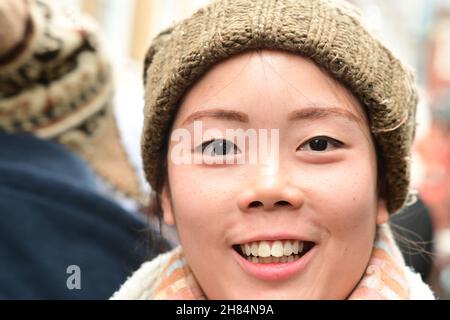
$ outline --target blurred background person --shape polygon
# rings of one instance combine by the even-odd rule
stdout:
[[[111,67],[100,44],[94,24],[84,19],[75,25],[57,8],[42,0],[0,0],[0,267],[0,299],[101,299],[108,298],[128,276],[145,261],[168,245],[147,222],[138,210],[145,201],[139,178],[123,146],[113,110],[113,80]]]

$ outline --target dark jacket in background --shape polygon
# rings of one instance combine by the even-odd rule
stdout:
[[[434,233],[431,215],[429,210],[419,198],[418,201],[412,205],[405,207],[400,213],[393,215],[390,219],[390,224],[397,242],[407,265],[411,266],[416,272],[420,273],[424,281],[428,281],[433,264],[433,258],[431,254],[433,251],[433,245]]]
[[[117,204],[100,195],[96,189],[97,184],[95,176],[81,160],[58,144],[38,139],[28,135],[8,135],[0,132],[0,299],[108,299],[135,269],[145,260],[153,258],[158,252],[149,252],[149,240],[155,233],[150,234],[148,225],[138,214],[127,211]],[[77,284],[72,276],[77,272],[69,266],[79,267],[81,289],[69,289],[67,284]]]

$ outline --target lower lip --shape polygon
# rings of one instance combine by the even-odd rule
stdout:
[[[244,271],[250,275],[262,280],[277,281],[285,280],[302,271],[307,265],[313,256],[316,250],[317,245],[314,245],[308,252],[297,260],[292,262],[282,263],[254,263],[246,259],[233,249],[232,249],[234,253],[237,258],[238,262]]]

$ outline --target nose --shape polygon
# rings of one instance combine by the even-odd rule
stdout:
[[[261,175],[249,183],[240,194],[238,198],[238,206],[242,211],[247,212],[258,210],[270,211],[278,209],[291,210],[299,209],[303,203],[303,193],[299,188],[290,183],[287,176],[279,173],[271,175]]]

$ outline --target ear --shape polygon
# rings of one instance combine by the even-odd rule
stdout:
[[[387,222],[389,218],[389,213],[387,209],[386,203],[384,199],[379,198],[378,203],[376,220],[376,224],[378,225],[383,224]]]
[[[168,188],[167,184],[163,187],[161,195],[161,206],[162,206],[164,222],[169,225],[174,225],[175,221],[172,207],[171,202],[171,196],[169,188]]]

